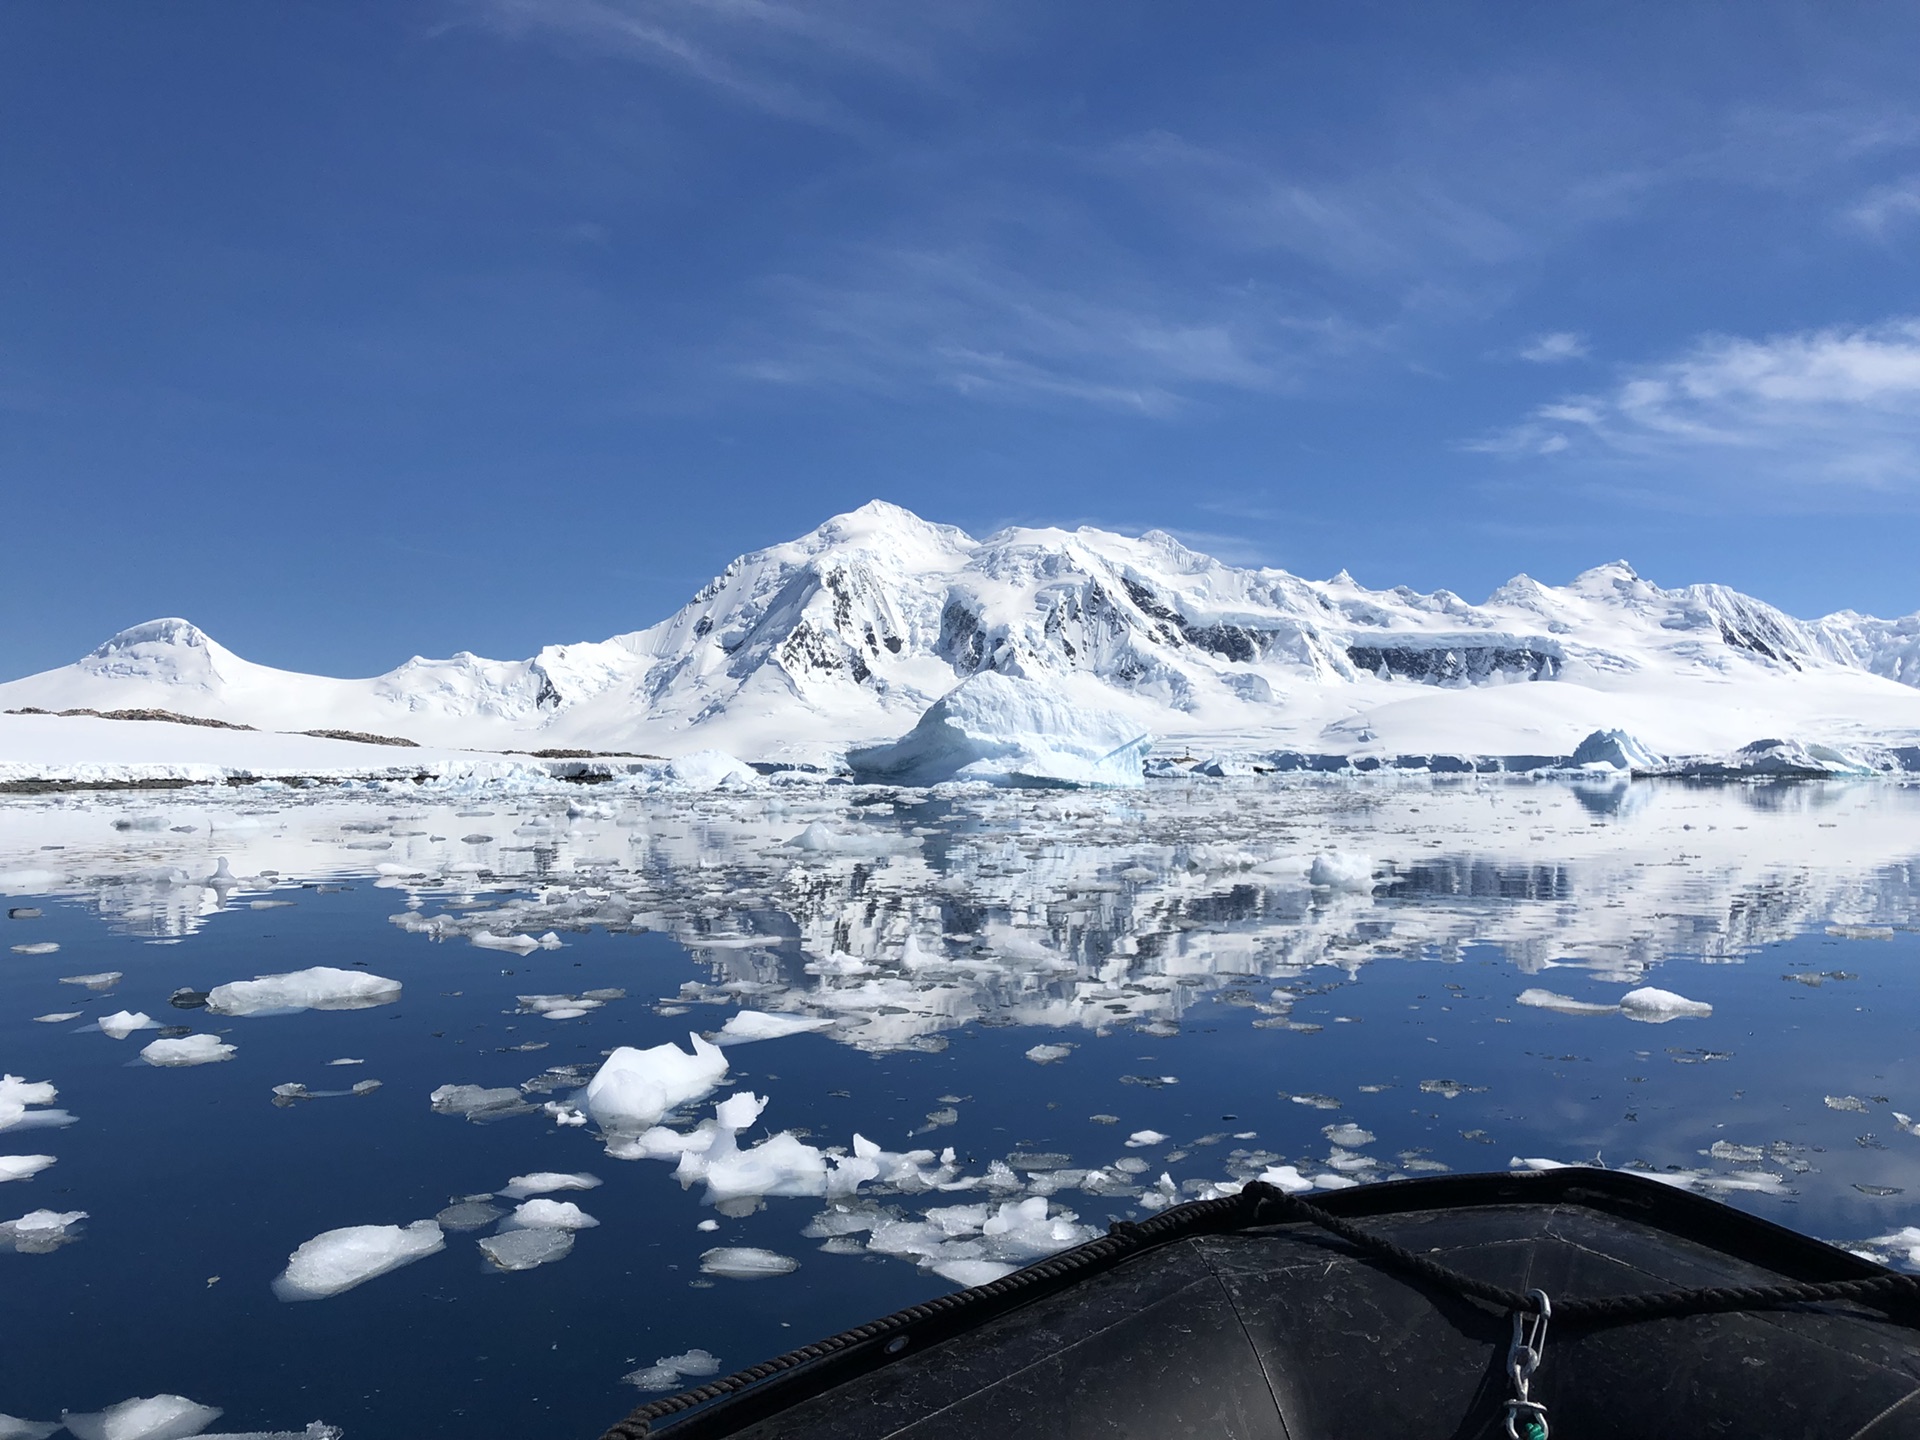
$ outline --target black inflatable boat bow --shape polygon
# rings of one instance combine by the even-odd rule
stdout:
[[[675,1395],[642,1404],[607,1431],[601,1440],[637,1440],[650,1434],[654,1422],[756,1386],[775,1377],[879,1341],[890,1358],[908,1348],[910,1330],[934,1319],[956,1324],[965,1312],[1000,1313],[1081,1276],[1111,1267],[1141,1251],[1191,1235],[1228,1232],[1264,1225],[1306,1223],[1335,1236],[1394,1271],[1493,1307],[1513,1317],[1514,1337],[1506,1367],[1515,1395],[1507,1402],[1506,1433],[1513,1440],[1548,1440],[1546,1409],[1529,1398],[1528,1385],[1540,1365],[1548,1320],[1590,1327],[1669,1317],[1777,1308],[1794,1304],[1847,1301],[1882,1309],[1899,1324],[1920,1325],[1920,1275],[1891,1272],[1845,1280],[1736,1287],[1704,1287],[1551,1303],[1542,1291],[1516,1292],[1463,1273],[1399,1245],[1269,1183],[1255,1180],[1234,1195],[1176,1206],[1142,1222],[1114,1221],[1107,1235],[989,1283],[934,1298]]]

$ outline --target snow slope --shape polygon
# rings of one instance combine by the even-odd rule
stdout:
[[[1837,745],[1915,743],[1920,729],[1920,614],[1889,622],[1847,612],[1806,622],[1720,585],[1662,588],[1615,562],[1555,589],[1521,575],[1476,606],[1446,591],[1368,590],[1344,573],[1324,582],[1222,564],[1157,531],[1133,538],[1098,530],[1010,529],[981,540],[876,501],[785,544],[740,557],[668,620],[603,642],[548,647],[529,660],[415,659],[380,677],[348,681],[279,671],[243,660],[182,619],[156,620],[122,632],[73,665],[0,685],[0,709],[151,708],[280,731],[338,729],[401,737],[440,748],[620,750],[672,755],[713,748],[755,759],[826,760],[909,731],[929,706],[970,676],[990,672],[1043,684],[1066,704],[1116,713],[1168,744],[1203,754],[1285,749],[1356,756],[1443,753],[1568,755],[1594,729],[1624,729],[1661,754],[1713,754],[1775,735]]]

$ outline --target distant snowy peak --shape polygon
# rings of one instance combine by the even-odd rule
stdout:
[[[1791,682],[1809,696],[1841,674],[1920,685],[1920,616],[1888,621],[1845,613],[1806,623],[1723,585],[1660,588],[1620,561],[1590,569],[1560,588],[1518,575],[1477,606],[1448,591],[1370,590],[1345,572],[1317,583],[1278,569],[1229,566],[1158,530],[1134,538],[1096,529],[1008,528],[982,539],[876,500],[795,539],[741,556],[668,619],[604,641],[549,646],[527,660],[417,657],[371,680],[337,680],[270,669],[241,659],[183,619],[155,620],[120,633],[74,665],[0,686],[0,708],[153,708],[280,729],[334,727],[479,748],[733,749],[748,754],[830,749],[898,736],[961,681],[986,673],[1042,683],[1077,705],[1112,708],[1156,734],[1291,735],[1306,744],[1372,734],[1372,710],[1414,694],[1558,681],[1664,697],[1678,684],[1720,685],[1731,681]],[[1561,729],[1577,722],[1566,703],[1535,707]]]

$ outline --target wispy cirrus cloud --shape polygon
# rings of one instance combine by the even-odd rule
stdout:
[[[1737,482],[1754,490],[1888,492],[1920,491],[1920,317],[1896,317],[1871,326],[1828,328],[1755,338],[1705,336],[1675,358],[1627,369],[1608,391],[1561,396],[1513,427],[1468,443],[1469,450],[1516,457],[1596,458],[1662,469],[1681,485]]]
[[[977,34],[975,0],[932,7],[881,5],[852,0],[456,0],[458,15],[503,37],[540,41],[587,54],[629,60],[672,73],[736,101],[778,117],[839,130],[863,130],[869,125],[860,104],[842,95],[843,83],[887,80],[919,90],[945,91],[940,56]]]
[[[1178,414],[1211,392],[1280,393],[1297,380],[1306,356],[1363,345],[1367,339],[1328,315],[1294,314],[1275,299],[1243,291],[1202,295],[1108,275],[1097,289],[1038,278],[997,255],[962,248],[942,249],[871,249],[835,279],[785,277],[773,282],[785,324],[735,364],[738,372],[757,381],[794,386],[842,386],[889,394],[929,386],[980,399],[1028,404],[1075,403],[1154,416]]]

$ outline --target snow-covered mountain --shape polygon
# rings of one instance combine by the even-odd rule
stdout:
[[[155,620],[120,633],[77,663],[0,686],[0,709],[154,709],[276,730],[343,729],[488,750],[572,748],[676,754],[712,746],[753,758],[821,759],[856,744],[896,737],[962,679],[988,670],[1043,683],[1075,703],[1121,712],[1171,744],[1214,750],[1289,748],[1319,753],[1567,754],[1591,730],[1620,727],[1666,753],[1709,753],[1777,734],[1830,743],[1914,743],[1920,727],[1920,614],[1891,622],[1846,612],[1807,622],[1720,585],[1662,588],[1614,562],[1556,589],[1521,575],[1476,606],[1449,592],[1369,591],[1344,573],[1324,582],[1221,563],[1156,530],[1135,538],[1098,530],[1010,529],[980,540],[877,500],[792,541],[741,557],[664,622],[600,642],[551,646],[528,660],[416,659],[374,679],[340,680],[275,670],[243,660],[182,619]]]

